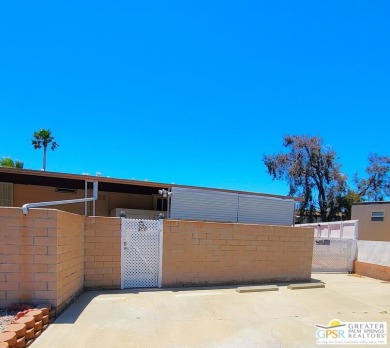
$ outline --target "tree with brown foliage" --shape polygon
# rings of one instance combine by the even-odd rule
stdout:
[[[358,174],[355,174],[355,178],[354,180],[357,186],[357,191],[360,196],[364,199],[370,201],[383,201],[385,197],[390,197],[390,157],[386,156],[381,156],[376,153],[371,153],[369,156],[369,164],[366,169],[367,177],[365,178],[358,178]]]
[[[288,135],[284,137],[283,145],[288,151],[279,153],[275,155],[264,155],[263,160],[269,173],[273,179],[286,181],[289,185],[289,195],[302,197],[304,200],[299,207],[299,214],[301,218],[306,215],[310,223],[314,220],[315,213],[319,213],[322,221],[332,221],[340,219],[340,199],[346,194],[347,188],[347,178],[341,171],[341,166],[338,162],[336,156],[336,152],[327,146],[324,146],[321,138],[315,136],[311,137],[304,135]]]

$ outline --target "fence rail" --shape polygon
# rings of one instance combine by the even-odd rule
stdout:
[[[304,224],[298,224],[294,226],[301,227],[314,227],[314,235],[316,238],[339,239],[358,239],[358,220],[347,220],[349,221],[325,222]]]

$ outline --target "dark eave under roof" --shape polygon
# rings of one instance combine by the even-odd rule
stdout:
[[[217,191],[258,195],[277,198],[288,199],[293,199],[296,201],[303,201],[301,198],[242,191],[209,188],[171,184],[132,180],[96,176],[73,174],[23,169],[0,167],[0,182],[11,182],[19,184],[58,187],[65,188],[84,189],[85,185],[85,181],[99,181],[99,191],[143,194],[148,195],[153,194],[157,194],[159,189],[170,189],[173,187],[180,187],[198,189],[216,190]]]
[[[60,173],[46,172],[26,170],[22,169],[0,168],[0,182],[12,182],[17,184],[32,185],[56,187],[66,188],[81,189],[85,189],[85,181],[99,181],[99,191],[114,192],[140,194],[148,195],[153,194],[157,194],[159,189],[165,188],[166,189],[170,188],[170,185],[154,183],[152,184],[145,182],[136,182],[129,180],[122,180],[100,177],[81,175],[66,174]]]

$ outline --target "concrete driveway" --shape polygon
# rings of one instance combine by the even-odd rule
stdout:
[[[326,325],[333,319],[344,321],[378,321],[390,323],[390,283],[372,279],[343,274],[313,274],[313,278],[326,282],[326,287],[321,289],[288,290],[286,286],[281,286],[278,292],[237,293],[235,288],[205,288],[123,291],[102,291],[86,292],[59,317],[33,344],[33,348],[126,347],[316,347],[316,324]]]

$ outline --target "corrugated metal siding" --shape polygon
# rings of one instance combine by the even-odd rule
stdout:
[[[294,213],[294,200],[267,197],[251,195],[246,195],[240,194],[239,199],[238,222],[247,223],[279,225],[293,225]]]
[[[182,219],[202,221],[236,222],[237,222],[237,216],[238,194],[225,192],[197,189],[190,189],[177,187],[173,187],[172,191],[170,213],[170,217],[174,219]]]
[[[284,199],[253,195],[248,195],[233,193],[208,190],[173,187],[172,189],[170,217],[174,219],[182,219],[202,221],[236,222],[278,225],[292,225],[294,220],[294,201],[290,199]]]

